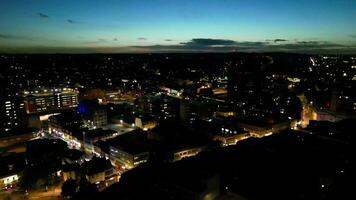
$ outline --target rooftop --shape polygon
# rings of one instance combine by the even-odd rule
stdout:
[[[143,131],[137,129],[132,131],[118,136],[112,139],[110,139],[106,141],[108,145],[132,154],[136,154],[145,152],[149,151],[150,147],[149,143],[148,142],[146,134],[148,134]]]
[[[0,178],[3,177],[4,177],[18,173],[24,169],[25,165],[25,155],[21,153],[22,154],[12,154],[2,157],[0,157]]]
[[[87,161],[82,164],[82,168],[84,168],[87,174],[90,175],[98,173],[103,172],[112,168],[112,164],[111,164],[110,160],[108,160],[104,158],[93,157],[90,161]]]
[[[114,135],[116,132],[116,131],[109,129],[105,130],[100,128],[98,129],[96,129],[85,131],[86,132],[85,137],[95,139],[93,138],[98,138],[100,139],[101,137],[105,137]]]

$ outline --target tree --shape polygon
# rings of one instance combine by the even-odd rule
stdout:
[[[71,179],[69,179],[63,183],[62,188],[61,195],[66,198],[69,197],[69,198],[73,196],[76,192],[77,190],[77,186],[78,188],[76,181]]]
[[[82,178],[79,183],[79,188],[77,193],[73,196],[73,200],[79,200],[84,199],[88,200],[95,199],[96,195],[98,194],[98,190],[95,184],[91,184],[86,178]]]

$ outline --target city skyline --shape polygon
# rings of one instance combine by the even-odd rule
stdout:
[[[356,136],[352,131],[356,123],[356,0],[95,0],[0,0],[0,199],[87,200],[117,199],[128,200],[156,199],[193,200],[258,200],[262,199],[343,200],[355,199],[356,157],[353,152],[356,145]]]
[[[0,9],[0,53],[131,53],[182,52],[270,52],[276,51],[304,53],[342,53],[351,54],[356,53],[356,29],[354,25],[356,2],[349,0],[324,2],[320,0],[310,1],[228,1],[152,1],[148,2],[134,1],[104,1],[100,2],[90,1],[10,1],[2,1]]]

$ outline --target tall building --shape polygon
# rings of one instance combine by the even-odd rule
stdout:
[[[160,96],[156,96],[148,95],[136,99],[135,104],[136,107],[139,112],[145,115],[154,116],[158,116],[161,111],[160,108],[161,100]]]
[[[7,87],[4,80],[0,80],[0,134],[6,132],[10,132],[18,130],[24,128],[26,128],[27,124],[26,115],[24,108],[24,104],[22,100],[18,95],[18,93],[14,92],[14,93],[8,88]]]
[[[254,59],[250,58],[250,59],[236,61],[229,63],[228,72],[228,86],[227,86],[229,101],[235,102],[245,98],[247,96],[253,94],[257,94],[262,91],[263,80],[265,76],[264,72],[264,68],[263,59],[259,58]]]
[[[190,101],[183,99],[180,103],[180,119],[183,123],[184,124],[189,125],[187,124],[192,124],[198,119],[199,109],[199,105],[194,101]]]
[[[102,108],[99,108],[92,111],[86,115],[83,116],[84,124],[87,124],[87,127],[92,128],[94,129],[99,128],[105,127],[108,123],[107,117],[107,113],[106,109]]]
[[[78,103],[78,91],[70,88],[57,88],[53,89],[46,89],[30,91],[24,91],[24,99],[26,111],[28,114],[37,113],[46,113],[57,112],[55,111],[76,107]]]
[[[95,129],[105,127],[108,123],[107,110],[105,106],[101,105],[94,101],[81,101],[77,110],[77,112],[81,115],[83,123],[83,126],[90,129]]]
[[[162,97],[162,101],[160,109],[161,109],[161,115],[163,119],[175,119],[179,117],[180,109],[180,103],[181,99],[164,95]]]
[[[105,141],[109,148],[109,151],[112,163],[113,163],[117,166],[121,166],[123,170],[124,169],[130,169],[148,161],[151,147],[147,139],[147,134],[140,130],[133,130],[133,131],[126,133]]]
[[[180,101],[180,99],[175,97],[165,95],[157,96],[152,96],[148,95],[136,99],[135,104],[136,107],[139,112],[143,115],[145,115],[153,117],[156,119],[170,119],[179,117]]]

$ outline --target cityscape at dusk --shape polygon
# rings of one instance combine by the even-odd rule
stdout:
[[[56,200],[103,200],[107,199],[130,200],[152,199],[157,200],[343,200],[356,199],[355,133],[356,115],[356,0],[299,0],[293,1],[271,0],[193,0],[189,1],[153,0],[142,1],[110,0],[97,1],[0,0],[0,199],[9,200],[31,199]]]

